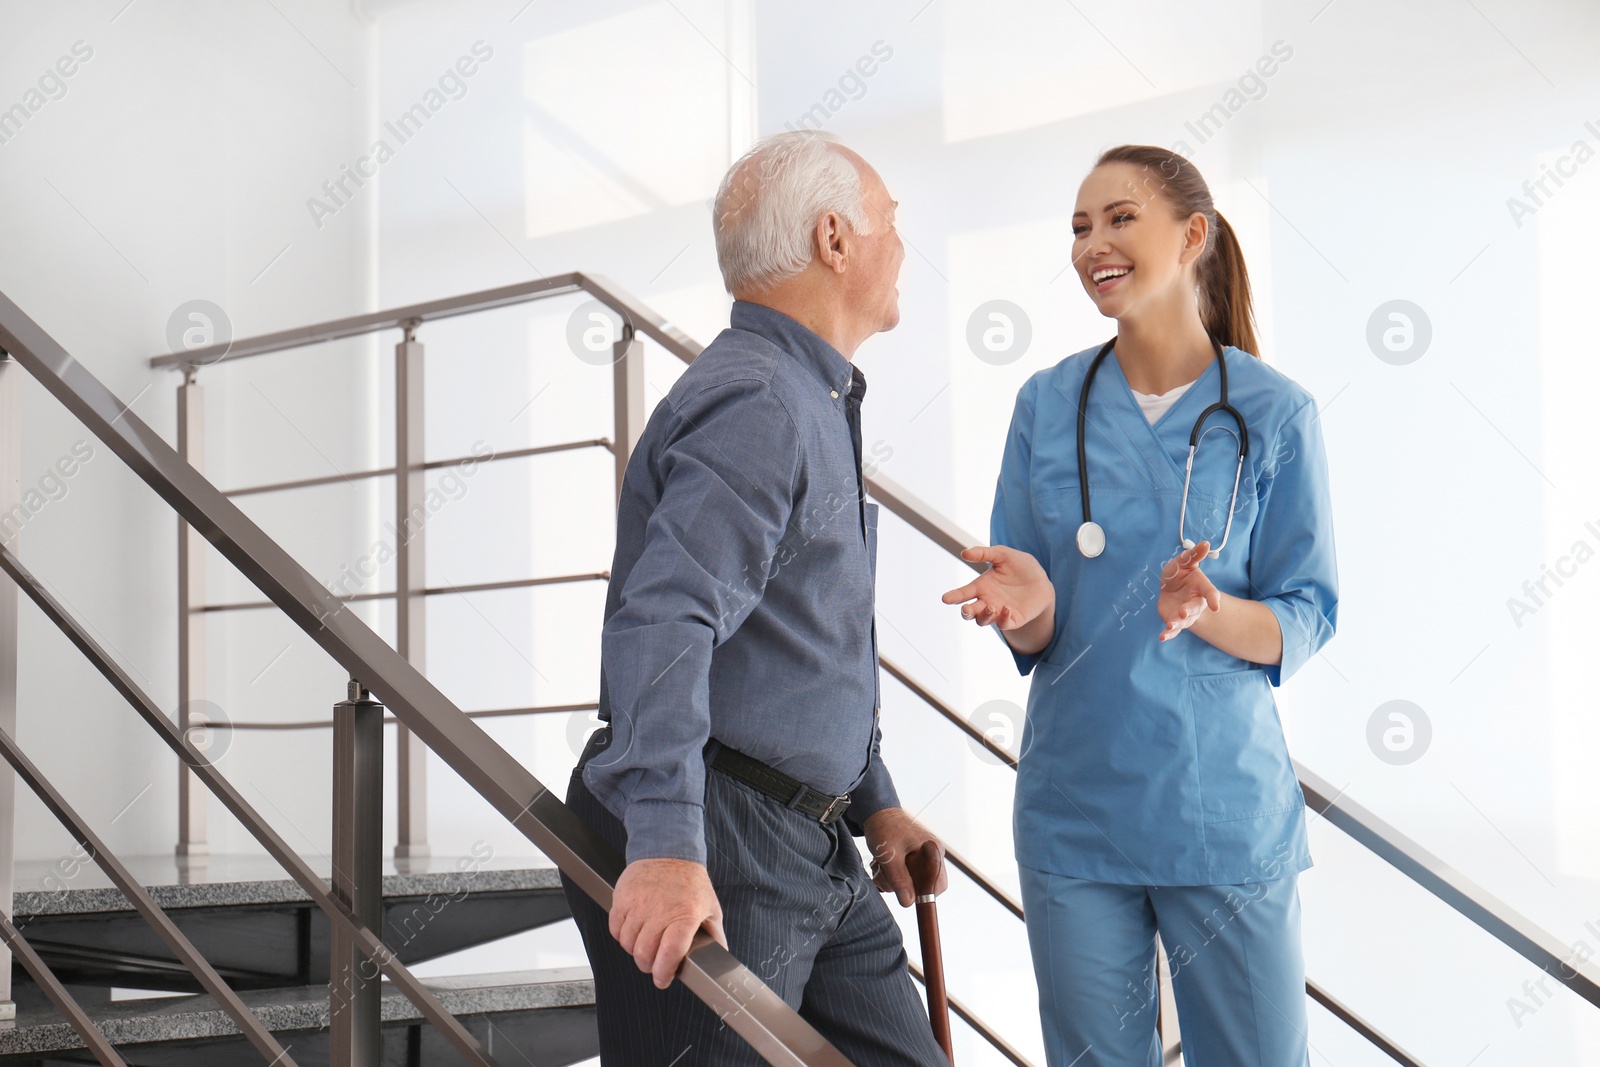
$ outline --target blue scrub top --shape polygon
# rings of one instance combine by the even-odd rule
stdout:
[[[992,513],[991,541],[1034,554],[1057,590],[1055,635],[1037,656],[1014,655],[1020,672],[1032,675],[1014,810],[1015,858],[1026,867],[1095,881],[1150,885],[1219,885],[1272,880],[1311,867],[1301,790],[1292,766],[1272,692],[1333,636],[1337,611],[1337,574],[1326,459],[1314,399],[1305,389],[1247,352],[1226,346],[1230,401],[1246,420],[1250,443],[1229,538],[1219,557],[1200,566],[1221,592],[1266,603],[1284,632],[1281,665],[1256,664],[1227,654],[1189,631],[1162,643],[1156,605],[1161,567],[1179,550],[1179,513],[1190,432],[1198,415],[1219,398],[1220,378],[1216,362],[1152,425],[1141,411],[1113,351],[1104,360],[1090,390],[1086,435],[1092,516],[1105,530],[1106,550],[1092,560],[1080,554],[1074,537],[1083,519],[1076,448],[1077,402],[1096,345],[1032,376],[1018,394]],[[1195,460],[1184,535],[1220,545],[1238,460],[1234,436],[1218,428],[1203,437]],[[1204,426],[1233,428],[1233,419],[1215,411]]]

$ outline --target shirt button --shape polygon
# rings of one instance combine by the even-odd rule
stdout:
[[[837,390],[830,390],[830,397],[836,399],[840,396]]]

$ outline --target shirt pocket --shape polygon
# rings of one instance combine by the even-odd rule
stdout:
[[[864,506],[864,530],[865,534],[869,573],[875,582],[876,576],[876,563],[878,539],[878,522],[880,505],[868,502]]]
[[[1188,676],[1185,685],[1185,701],[1194,732],[1202,822],[1209,823],[1254,818],[1291,811],[1304,806],[1304,799],[1287,748],[1268,678],[1260,668],[1226,673]]]

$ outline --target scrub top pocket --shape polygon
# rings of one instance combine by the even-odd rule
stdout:
[[[1193,723],[1203,822],[1208,824],[1278,814],[1304,807],[1304,798],[1290,760],[1268,678],[1263,670],[1252,669],[1218,674],[1190,676],[1185,684],[1185,702]]]

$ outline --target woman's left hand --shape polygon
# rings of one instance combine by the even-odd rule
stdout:
[[[1214,585],[1199,569],[1199,565],[1209,551],[1209,541],[1201,541],[1192,548],[1184,550],[1167,562],[1161,572],[1158,611],[1164,626],[1158,640],[1165,641],[1175,637],[1194,623],[1208,607],[1213,611],[1221,610],[1220,594]]]

